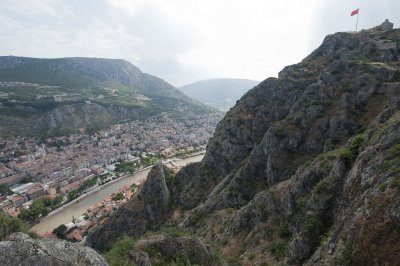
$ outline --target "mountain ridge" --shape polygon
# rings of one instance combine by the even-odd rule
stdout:
[[[244,95],[219,123],[202,162],[190,164],[179,171],[169,188],[170,196],[170,219],[163,227],[177,226],[187,234],[202,238],[214,251],[215,256],[221,265],[275,265],[281,263],[292,265],[392,265],[397,263],[397,253],[400,248],[399,225],[400,210],[398,204],[400,197],[399,173],[400,137],[398,130],[400,123],[400,31],[387,21],[380,26],[359,32],[337,33],[327,36],[321,45],[300,63],[286,67],[280,72],[278,78],[268,78]]]
[[[62,134],[67,130],[79,130],[83,128],[97,128],[107,126],[113,123],[145,118],[167,112],[172,112],[178,117],[185,117],[187,113],[206,113],[214,111],[199,102],[188,97],[162,79],[142,72],[129,62],[121,59],[87,58],[75,57],[71,58],[43,59],[23,57],[7,56],[0,58],[0,108],[2,112],[0,126],[0,133],[7,135],[36,135],[45,134],[50,132]]]

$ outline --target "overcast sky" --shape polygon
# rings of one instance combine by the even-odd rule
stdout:
[[[316,48],[322,41],[325,35],[339,31],[350,31],[355,30],[356,17],[350,17],[350,12],[360,7],[359,29],[365,29],[379,24],[388,17],[396,26],[400,25],[400,0],[202,0],[0,0],[0,50],[2,55],[11,55],[49,58],[79,56],[90,57],[121,58],[130,61],[143,71],[160,77],[177,86],[203,79],[223,77],[244,78],[260,80],[276,75],[284,66],[298,62]]]

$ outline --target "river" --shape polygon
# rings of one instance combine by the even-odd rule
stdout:
[[[62,209],[48,216],[41,220],[41,222],[35,225],[30,230],[35,231],[39,234],[42,234],[46,232],[51,231],[55,228],[62,224],[66,224],[72,221],[72,217],[76,218],[82,216],[86,211],[89,207],[102,200],[106,197],[116,192],[121,188],[127,185],[129,186],[134,183],[137,183],[145,179],[150,170],[151,169],[146,169],[138,172],[132,175],[124,177],[115,181],[115,182],[104,187],[100,190],[96,192],[92,193],[88,195],[84,198],[79,201],[68,206],[62,207]],[[205,156],[202,154],[180,160],[174,162],[176,165],[183,166],[189,163],[199,161]]]

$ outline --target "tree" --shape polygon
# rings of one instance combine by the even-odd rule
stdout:
[[[10,234],[14,233],[15,232],[20,232],[29,233],[27,227],[23,222],[18,219],[11,217],[6,214],[2,212],[0,212],[0,241],[6,240]]]
[[[12,195],[13,193],[10,188],[6,185],[2,184],[1,186],[0,184],[0,195]]]
[[[63,224],[61,224],[61,225],[54,229],[52,233],[55,234],[58,238],[65,239],[65,236],[68,230],[68,228]]]
[[[27,183],[32,182],[32,178],[28,177],[29,176],[24,176],[20,182],[20,183],[24,184]]]
[[[65,198],[61,195],[57,195],[53,200],[53,205],[56,206],[60,205],[64,199]]]

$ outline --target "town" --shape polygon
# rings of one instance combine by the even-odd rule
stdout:
[[[217,113],[206,115],[192,115],[188,119],[180,120],[173,118],[170,113],[164,113],[144,121],[133,121],[121,124],[116,124],[106,129],[63,136],[43,138],[28,138],[16,137],[12,139],[0,139],[0,210],[26,221],[33,223],[53,210],[89,191],[98,188],[106,183],[119,178],[125,174],[130,173],[153,164],[159,160],[179,156],[183,156],[203,150],[209,139],[212,135],[221,116]]]

